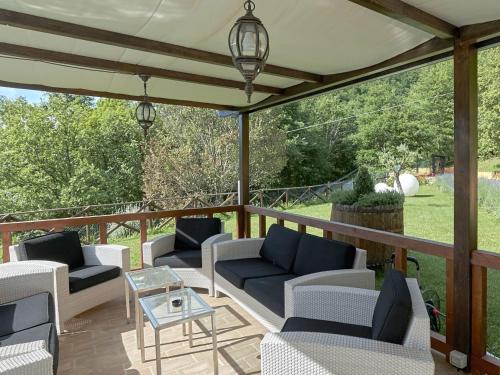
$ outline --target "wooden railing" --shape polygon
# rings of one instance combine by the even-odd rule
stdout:
[[[138,221],[140,229],[140,243],[147,241],[147,221],[154,219],[166,219],[187,216],[202,216],[211,217],[215,214],[224,213],[237,213],[237,238],[251,237],[251,225],[252,215],[258,216],[258,237],[265,237],[269,217],[282,226],[285,222],[296,224],[298,232],[306,232],[310,227],[322,230],[324,238],[332,238],[334,233],[352,237],[357,244],[361,240],[366,240],[395,247],[395,267],[406,272],[406,259],[407,249],[441,258],[446,261],[446,336],[432,333],[431,342],[434,349],[448,355],[453,346],[453,256],[454,252],[453,245],[387,232],[304,216],[262,207],[232,205],[234,206],[183,209],[96,216],[92,216],[5,223],[0,223],[0,232],[2,237],[3,261],[7,263],[13,233],[34,230],[61,230],[68,227],[79,227],[93,224],[99,226],[100,242],[107,243],[107,224]],[[471,368],[474,374],[500,374],[500,362],[486,352],[487,309],[487,269],[500,270],[500,254],[477,250],[473,252],[471,261],[472,273],[472,339]]]
[[[9,262],[9,247],[12,242],[12,237],[13,233],[30,231],[34,230],[55,231],[59,231],[69,227],[80,227],[88,225],[99,225],[99,239],[101,244],[106,244],[108,239],[107,224],[120,223],[124,223],[138,220],[140,229],[140,245],[147,241],[147,220],[164,219],[192,216],[204,216],[211,217],[215,214],[220,213],[232,213],[236,212],[238,217],[238,234],[244,233],[243,226],[243,206],[233,205],[233,206],[215,207],[182,209],[178,210],[166,210],[147,212],[139,212],[133,213],[78,217],[51,219],[34,221],[24,221],[18,222],[0,223],[0,231],[2,238],[3,262]],[[141,267],[143,263],[141,250]]]

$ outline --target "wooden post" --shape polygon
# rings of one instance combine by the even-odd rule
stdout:
[[[247,205],[249,202],[249,113],[240,113],[239,118],[239,173],[238,196],[238,200],[240,205]]]
[[[147,242],[147,221],[145,220],[140,220],[140,252],[141,258],[140,256],[141,262],[141,268],[144,268],[143,255],[143,253],[142,248],[144,243]]]
[[[245,216],[244,207],[242,206],[240,206],[240,208],[237,212],[237,234],[239,239],[244,238],[245,234]]]
[[[473,265],[472,270],[472,338],[471,357],[476,361],[481,360],[486,353],[487,323],[487,269],[478,265]],[[473,369],[472,374],[480,374],[480,372]]]
[[[2,257],[3,263],[7,263],[10,259],[9,248],[11,244],[11,240],[12,240],[10,232],[2,232],[2,248],[3,252]]]
[[[247,238],[251,238],[251,215],[249,212],[245,212],[244,219],[245,217],[245,237]]]
[[[100,243],[103,244],[107,244],[107,224],[105,223],[100,223],[99,226],[99,233]]]
[[[446,328],[446,342],[448,347],[452,348],[454,341],[454,331],[455,327],[454,322],[454,273],[454,263],[453,259],[446,259],[446,316],[445,320]],[[447,359],[448,360],[449,354],[450,353],[446,353]]]
[[[407,249],[400,248],[396,248],[395,251],[395,261],[394,263],[395,269],[399,270],[406,274],[407,272]]]
[[[306,233],[307,229],[306,225],[300,224],[298,224],[298,232],[302,233]]]
[[[259,215],[259,236],[260,238],[264,238],[266,235],[266,216],[262,215]]]
[[[333,237],[333,233],[331,231],[323,230],[323,237],[326,239],[330,239],[330,241]]]
[[[285,225],[285,221],[282,219],[277,219],[277,224],[281,226],[284,226]]]
[[[469,355],[471,350],[471,269],[470,260],[473,251],[477,250],[477,178],[477,143],[478,131],[477,127],[478,95],[477,66],[477,47],[471,44],[455,40],[454,53],[454,203],[454,286],[453,290],[454,302],[454,337],[453,348]]]

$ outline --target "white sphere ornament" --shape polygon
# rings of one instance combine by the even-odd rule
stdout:
[[[387,192],[393,190],[385,183],[377,183],[374,188],[374,189],[376,193],[380,193]]]
[[[411,174],[407,173],[403,174],[399,177],[404,196],[413,196],[417,194],[419,190],[419,183],[416,177]],[[396,181],[394,181],[394,190],[400,192]]]

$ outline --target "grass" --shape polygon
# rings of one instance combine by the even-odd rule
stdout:
[[[490,159],[486,160],[480,160],[478,164],[478,171],[483,172],[487,172],[500,171],[500,157]]]

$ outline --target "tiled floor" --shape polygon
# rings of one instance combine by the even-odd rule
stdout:
[[[125,316],[125,305],[124,298],[104,304],[73,319],[67,325],[68,333],[64,333],[60,339],[60,359],[58,375],[99,374],[111,375],[118,374],[136,375],[140,374],[155,375],[154,346],[154,335],[148,323],[146,330],[146,363],[141,363],[140,352],[136,347],[134,323],[127,324]],[[259,343],[266,331],[260,324],[229,298],[211,298],[201,292],[202,297],[212,306],[216,308],[216,313],[219,349],[219,374],[242,374],[251,375],[260,373]],[[181,326],[163,330],[161,336],[162,369],[164,374],[212,374],[212,348],[210,335],[204,326],[210,328],[209,320],[203,320],[201,324],[193,324],[194,347],[189,349],[187,336],[183,336]],[[440,356],[436,355],[436,374],[456,374],[455,370],[448,366]]]

